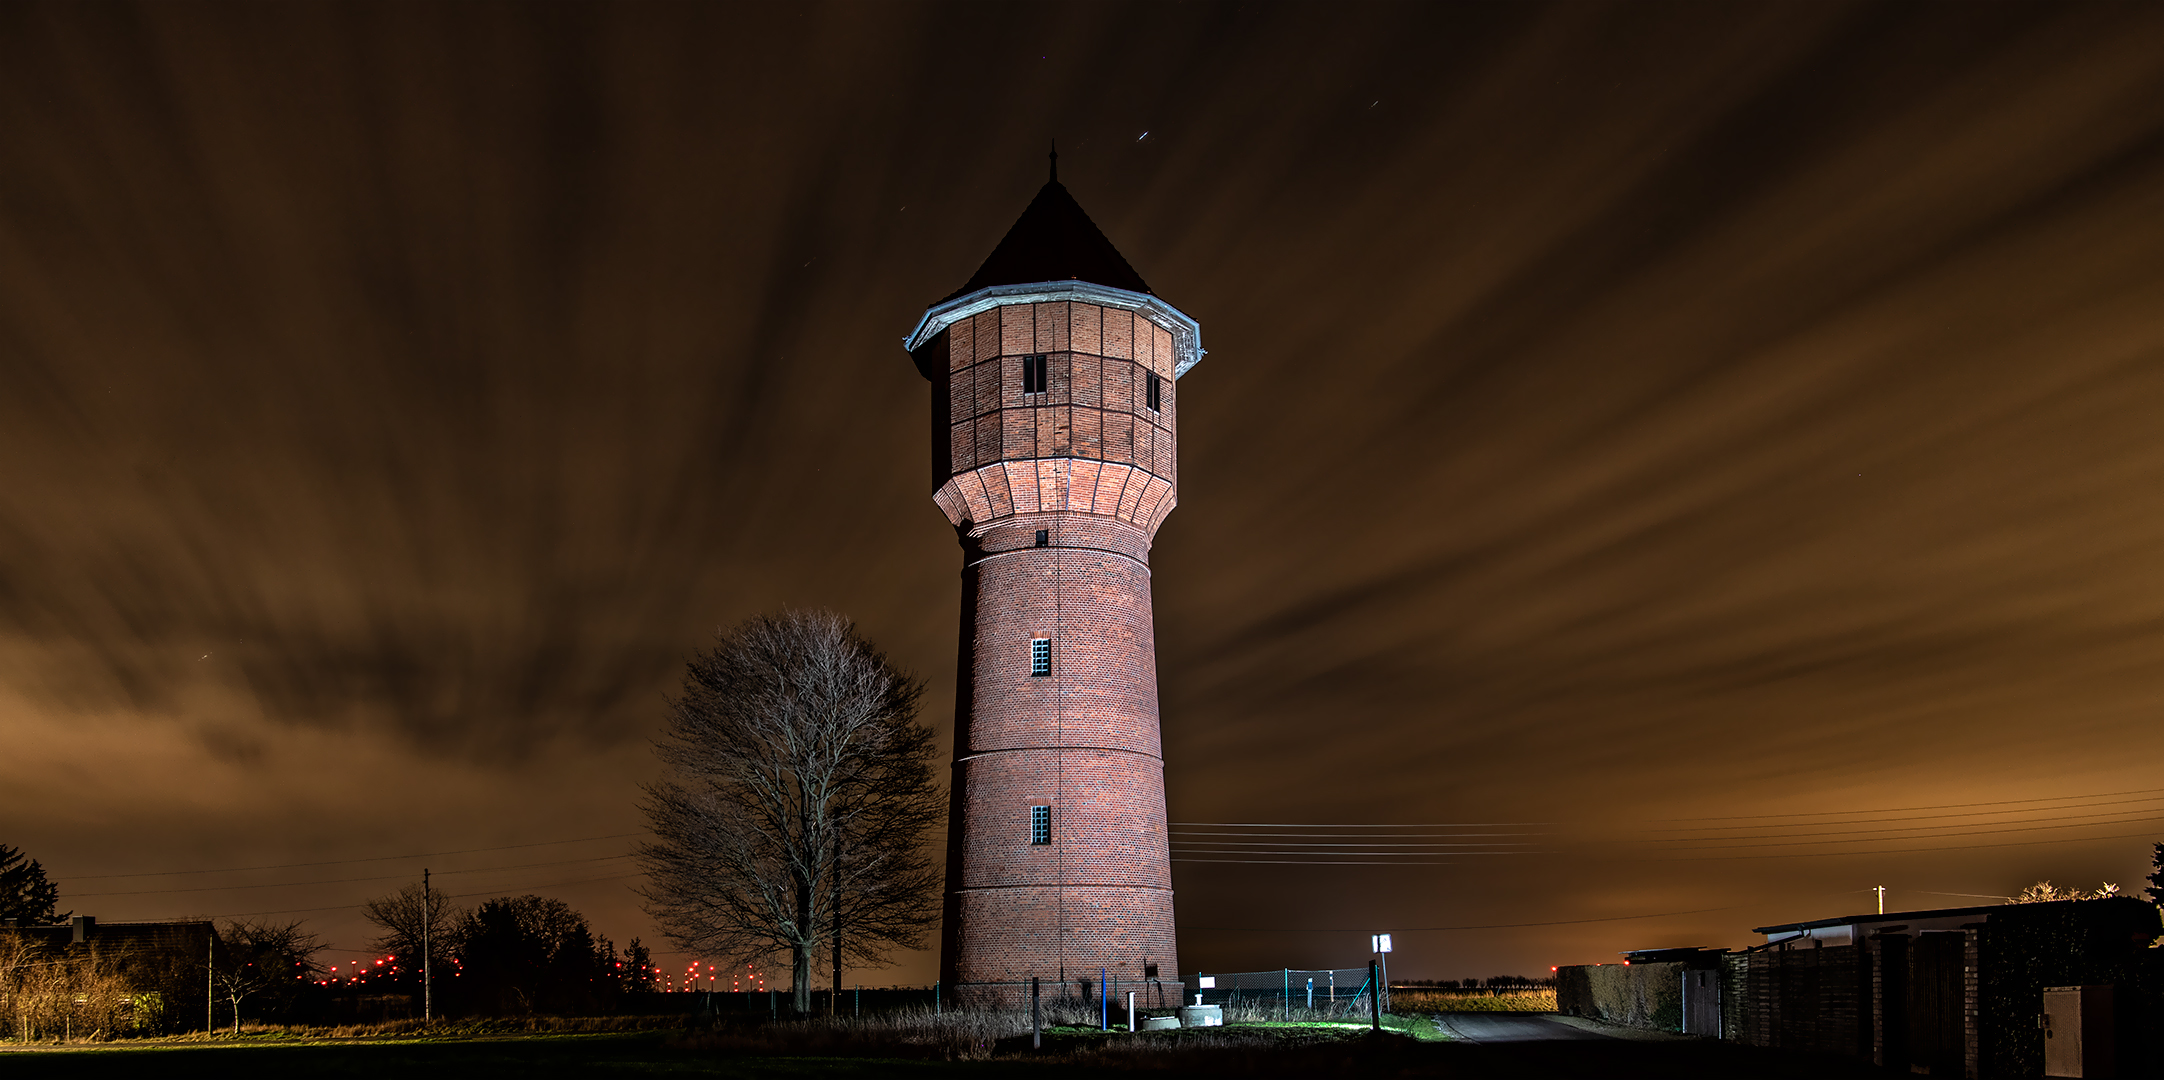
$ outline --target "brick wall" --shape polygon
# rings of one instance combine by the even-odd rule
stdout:
[[[1073,511],[1119,518],[1153,533],[1175,502],[1177,401],[1172,334],[1135,313],[1074,302],[1007,305],[958,322],[923,346],[932,353],[934,499],[953,524],[965,531],[1000,517],[1044,511]],[[1048,379],[1044,393],[1024,393],[1023,356],[1045,355]],[[1159,408],[1148,407],[1145,382],[1152,373],[1160,378]]]
[[[964,552],[962,626],[941,978],[963,996],[1009,995],[997,987],[1037,977],[1062,987],[1105,971],[1124,984],[1140,985],[1150,964],[1170,983],[1177,970],[1150,592],[1149,550],[1155,531],[1176,503],[1174,354],[1170,332],[1133,313],[1075,302],[1005,305],[953,324],[919,351],[920,367],[932,372],[934,500],[957,530]],[[1047,384],[1042,393],[1024,393],[1023,357],[1046,356]],[[1029,813],[1032,806],[1051,806],[1052,843],[1030,843]],[[1031,675],[1030,642],[1051,642],[1051,674]],[[1159,408],[1146,403],[1147,378],[1160,378]]]

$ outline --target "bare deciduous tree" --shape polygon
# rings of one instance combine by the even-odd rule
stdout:
[[[923,684],[894,668],[845,618],[831,612],[793,612],[755,618],[718,636],[715,646],[693,660],[656,751],[672,775],[647,787],[643,808],[657,839],[640,847],[648,911],[676,945],[697,954],[751,961],[785,951],[791,956],[796,1011],[809,1011],[812,956],[838,932],[848,954],[866,965],[881,965],[891,949],[921,947],[924,932],[937,921],[940,877],[922,848],[926,833],[944,818],[944,799],[932,776],[933,734],[916,720]]]
[[[405,958],[413,971],[427,975],[447,971],[455,936],[470,912],[450,904],[439,890],[427,889],[420,883],[411,884],[392,894],[367,900],[362,916],[385,932],[371,941],[371,946],[394,956]],[[432,1020],[435,1010],[432,987],[424,988],[425,1007]]]
[[[221,925],[210,974],[219,991],[233,1006],[235,1034],[240,1031],[242,1002],[250,997],[275,1001],[292,997],[304,983],[318,975],[314,955],[327,946],[318,936],[303,929],[300,920],[281,923],[264,920],[238,919]]]
[[[2059,887],[2047,880],[2031,885],[2015,896],[2007,898],[2007,902],[2016,904],[2076,900],[2104,899],[2119,895],[2119,885],[2107,882],[2094,892],[2085,891],[2077,887]]]

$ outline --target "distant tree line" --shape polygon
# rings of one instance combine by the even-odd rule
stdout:
[[[688,952],[743,961],[788,957],[793,1015],[809,1012],[814,974],[830,975],[837,1009],[846,966],[882,967],[895,949],[920,948],[939,919],[941,873],[925,845],[944,819],[947,799],[936,779],[934,732],[918,720],[925,684],[894,665],[843,616],[821,610],[756,617],[724,632],[689,664],[657,751],[668,772],[641,802],[656,839],[639,847],[648,913],[667,937]],[[367,902],[363,914],[382,931],[367,963],[323,963],[324,943],[298,922],[192,923],[204,947],[145,952],[124,963],[93,948],[39,954],[66,940],[47,933],[17,936],[13,954],[0,954],[0,1009],[21,998],[33,970],[63,967],[105,988],[80,992],[52,983],[52,1000],[133,1002],[102,1021],[100,1030],[200,1028],[207,1013],[237,1026],[250,1019],[310,1021],[367,999],[424,998],[424,970],[434,969],[430,999],[436,1016],[605,1013],[659,981],[647,949],[637,937],[621,950],[562,901],[532,895],[499,897],[462,909],[419,884]],[[0,845],[0,935],[9,920],[48,927],[68,917],[39,863]]]
[[[594,931],[584,916],[560,900],[533,895],[496,897],[471,908],[456,907],[417,885],[367,902],[363,914],[383,932],[370,944],[383,952],[366,963],[324,963],[325,943],[301,921],[242,919],[181,921],[154,928],[121,924],[94,928],[87,942],[76,943],[58,903],[59,891],[38,862],[12,846],[0,845],[0,1038],[26,1040],[53,1037],[147,1035],[258,1023],[331,1021],[355,998],[411,997],[416,1016],[422,991],[421,940],[429,941],[438,1016],[569,1015],[614,1013],[625,995],[653,989],[657,978],[649,951],[636,937],[624,949]]]
[[[389,977],[370,981],[414,995],[421,994],[423,909],[435,915],[429,926],[436,1010],[441,1015],[576,1015],[614,1012],[624,994],[652,990],[655,980],[649,949],[636,937],[620,952],[609,938],[595,933],[583,915],[559,900],[529,894],[488,899],[472,909],[451,908],[439,897],[423,897],[419,886],[370,902],[363,914],[384,932],[371,944],[397,960]]]
[[[1432,987],[1440,989],[1494,989],[1524,987],[1552,987],[1556,981],[1551,977],[1535,978],[1510,975],[1499,975],[1485,978],[1469,978],[1461,980],[1446,979],[1442,980],[1422,979],[1397,981],[1395,985],[1402,987]]]

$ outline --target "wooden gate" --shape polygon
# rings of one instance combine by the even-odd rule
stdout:
[[[1936,1076],[1964,1076],[1966,1060],[1964,950],[1965,934],[1957,931],[1921,933],[1910,949],[1911,960],[1907,994],[1906,1031],[1910,1071]]]
[[[1687,969],[1682,972],[1683,1033],[1718,1038],[1722,1037],[1721,1020],[1721,980],[1719,971],[1710,969]]]
[[[1873,1061],[1880,1066],[1905,1070],[1910,1062],[1907,1020],[1911,938],[1899,933],[1878,938],[1878,972],[1879,1052]]]

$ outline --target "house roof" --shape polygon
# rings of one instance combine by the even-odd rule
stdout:
[[[1856,924],[1913,921],[1971,915],[1985,915],[2006,910],[2006,905],[1995,905],[1855,915],[1753,928],[1752,933],[1767,934],[1785,932],[1800,932],[1806,930]]]
[[[206,920],[169,920],[126,922],[101,922],[92,917],[78,917],[73,921],[61,924],[18,926],[10,929],[50,946],[68,946],[80,939],[109,948],[195,948],[204,936],[215,936],[213,922]]]
[[[1150,288],[1056,178],[1056,155],[1052,179],[1042,188],[968,283],[945,299],[952,300],[988,287],[1038,282],[1081,281],[1154,296]]]

